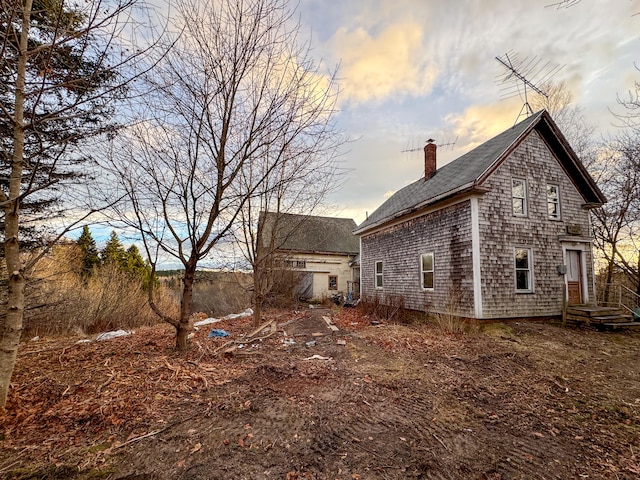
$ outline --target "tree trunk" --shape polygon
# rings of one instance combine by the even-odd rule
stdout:
[[[605,282],[604,295],[603,301],[604,305],[608,305],[610,296],[611,284],[613,277],[613,272],[615,263],[612,256],[607,265]]]
[[[179,321],[176,327],[176,350],[183,352],[188,349],[188,334],[190,330],[189,320],[190,318],[193,293],[193,286],[195,278],[196,263],[194,261],[193,264],[189,264],[186,266],[183,281],[183,289]]]
[[[253,322],[252,328],[257,328],[261,325],[262,307],[263,300],[260,295],[255,297],[253,312]]]
[[[19,223],[20,193],[23,167],[24,143],[24,94],[27,60],[27,48],[32,0],[26,0],[24,4],[15,90],[15,106],[13,132],[13,147],[11,169],[9,181],[9,195],[4,207],[5,215],[5,241],[4,248],[8,277],[8,295],[6,316],[0,331],[0,406],[4,408],[6,404],[11,378],[16,361],[19,342],[22,330],[24,311],[24,287],[25,283],[24,270],[20,260],[19,241]]]

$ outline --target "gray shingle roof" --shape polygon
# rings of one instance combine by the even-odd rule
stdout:
[[[577,158],[566,142],[546,111],[540,111],[489,140],[439,169],[428,179],[422,178],[401,189],[394,194],[377,209],[356,229],[356,233],[361,233],[371,227],[382,224],[394,218],[400,217],[423,206],[431,204],[478,184],[481,179],[523,139],[530,130],[539,126],[541,120],[545,119],[545,125],[541,127],[541,134],[552,139],[552,146],[562,150],[565,157],[569,156],[569,170],[581,178],[592,191],[590,197],[596,203],[606,201],[584,169],[581,164],[575,165]]]
[[[277,232],[275,246],[280,250],[307,252],[347,254],[355,255],[359,253],[359,238],[352,233],[356,226],[354,219],[328,217],[310,216],[270,212],[263,213],[263,240],[269,239],[276,219],[278,217]]]

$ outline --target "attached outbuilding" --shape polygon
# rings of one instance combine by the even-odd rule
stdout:
[[[298,297],[311,300],[322,300],[338,293],[345,295],[358,292],[359,276],[357,258],[359,251],[359,238],[353,234],[356,224],[353,219],[266,212],[261,215],[261,239],[265,247],[270,244],[279,259],[279,267],[295,273]]]

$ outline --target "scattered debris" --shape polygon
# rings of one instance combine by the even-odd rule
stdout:
[[[232,320],[242,318],[249,317],[253,315],[253,311],[250,307],[244,311],[240,313],[234,314],[230,314],[220,318],[209,318],[199,321],[193,323],[194,327],[197,327],[210,324],[217,323],[223,321]]]
[[[312,341],[307,341],[305,344],[306,347],[315,347],[316,345],[316,341],[314,340],[310,340]]]
[[[132,334],[136,332],[132,331],[127,331],[120,329],[120,330],[101,333],[96,337],[96,341],[103,341],[110,340],[114,338],[122,337],[131,335]]]
[[[305,361],[314,360],[321,360],[325,361],[332,360],[332,357],[325,357],[316,354],[312,356],[304,359]]]
[[[346,340],[342,339],[338,339],[336,342],[337,345],[346,346]]]
[[[220,329],[213,329],[208,333],[208,338],[222,337],[226,337],[230,335],[227,331]]]

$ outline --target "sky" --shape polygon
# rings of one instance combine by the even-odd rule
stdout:
[[[513,91],[516,83],[502,83],[508,72],[494,58],[507,55],[516,61],[546,65],[525,74],[536,85],[547,73],[555,71],[553,82],[564,82],[588,121],[596,127],[597,136],[604,136],[617,130],[610,109],[621,110],[616,99],[635,87],[633,82],[640,81],[640,0],[570,0],[571,8],[558,8],[552,4],[560,0],[290,0],[292,8],[296,5],[303,38],[310,38],[311,55],[328,73],[338,66],[340,92],[335,122],[350,141],[343,147],[340,159],[342,186],[332,194],[318,214],[352,218],[359,224],[393,193],[421,176],[424,168],[422,148],[430,137],[438,143],[438,168],[515,124],[523,108],[524,100],[518,96],[504,99],[504,88]],[[93,225],[92,232],[101,247],[112,227]],[[127,232],[116,229],[127,246],[136,239],[127,237]],[[169,261],[162,268],[173,268],[178,266]]]
[[[340,156],[344,185],[328,199],[329,206],[323,213],[335,216],[352,218],[359,224],[395,191],[419,178],[424,168],[422,148],[430,137],[441,145],[455,141],[455,145],[441,146],[438,151],[438,168],[514,124],[524,104],[520,97],[503,99],[505,87],[513,88],[514,83],[501,83],[507,72],[494,58],[506,54],[525,63],[534,59],[547,68],[532,69],[528,78],[534,84],[554,70],[553,82],[564,82],[586,118],[602,137],[617,130],[610,109],[620,110],[616,97],[626,95],[640,76],[640,19],[640,0],[583,0],[566,9],[552,6],[557,0],[516,1],[512,0],[299,0],[298,12],[304,33],[310,35],[313,57],[329,70],[339,64],[340,92],[336,124],[350,140]]]

